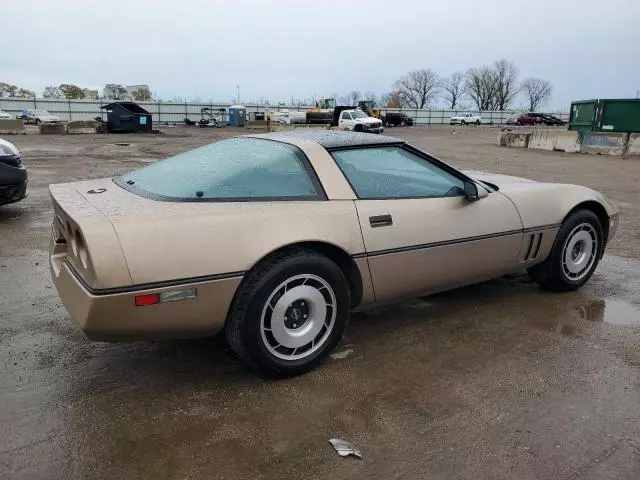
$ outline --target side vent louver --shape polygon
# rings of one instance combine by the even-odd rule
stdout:
[[[528,235],[523,261],[528,261],[535,260],[537,257],[539,252],[543,237],[543,233],[533,233]]]

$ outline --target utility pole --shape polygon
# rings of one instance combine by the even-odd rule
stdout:
[[[237,99],[236,104],[240,105],[240,87],[241,86],[237,85]]]

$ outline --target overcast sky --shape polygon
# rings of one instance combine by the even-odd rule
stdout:
[[[183,97],[227,102],[236,97],[236,85],[240,85],[241,102],[250,103],[260,97],[275,102],[346,93],[354,89],[382,93],[390,91],[395,80],[412,69],[431,68],[442,76],[505,58],[515,62],[522,78],[533,76],[551,80],[554,90],[551,107],[567,109],[571,100],[591,98],[635,97],[640,85],[640,0],[378,0],[177,0],[1,0],[3,46],[0,52],[0,81],[19,85],[41,93],[46,85],[65,83],[102,89],[104,83],[149,84],[154,94],[164,99]],[[517,99],[515,106],[523,105],[523,99]]]

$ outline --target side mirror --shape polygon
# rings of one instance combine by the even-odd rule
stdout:
[[[464,192],[465,196],[468,201],[475,201],[479,199],[479,195],[477,185],[474,183],[470,181],[465,181],[464,184]]]

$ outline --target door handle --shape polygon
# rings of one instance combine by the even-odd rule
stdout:
[[[374,216],[369,217],[370,226],[374,228],[377,227],[389,226],[393,225],[393,223],[392,216],[388,214],[384,215]]]

